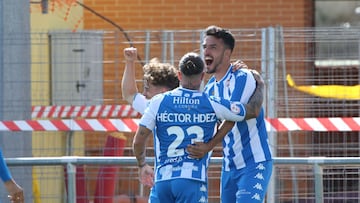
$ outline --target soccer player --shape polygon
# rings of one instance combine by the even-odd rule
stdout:
[[[177,69],[173,66],[167,63],[161,63],[155,59],[153,59],[147,64],[143,65],[144,74],[143,78],[144,82],[144,90],[142,94],[138,92],[135,79],[135,62],[137,59],[137,52],[136,48],[124,48],[124,54],[126,62],[122,82],[122,96],[135,110],[142,114],[143,114],[150,98],[159,93],[174,89],[180,85],[177,76]],[[96,184],[96,190],[94,200],[95,203],[102,202],[113,202],[113,198],[115,190],[115,181],[113,180],[116,176],[116,169],[112,166],[103,166],[99,169],[98,180]],[[120,137],[113,137],[112,135],[108,135],[106,140],[105,153],[109,154],[110,152],[118,154],[122,154],[123,149],[110,150],[106,150],[106,146],[109,145],[113,147],[114,143],[119,144],[121,147],[125,141]]]
[[[263,202],[272,171],[273,162],[266,129],[263,109],[261,109],[260,114],[255,118],[234,123],[226,122],[222,131],[227,127],[229,130],[222,142],[223,146],[223,161],[221,179],[221,203],[240,203],[244,202],[249,203],[256,203]],[[205,87],[204,91],[209,94],[234,101],[239,101],[242,103],[247,103],[251,97],[256,88],[256,82],[252,74],[247,69],[240,69],[234,72],[231,67],[230,58],[235,45],[235,40],[231,32],[225,29],[215,26],[209,26],[206,30],[203,44],[204,52],[204,58],[206,66],[206,72],[213,75],[209,80]],[[188,147],[188,151],[196,158],[194,151],[202,149],[201,146],[207,144],[201,143],[197,143]],[[213,142],[209,149],[215,146]]]
[[[210,98],[207,94],[200,91],[201,82],[204,76],[204,63],[201,57],[195,53],[188,53],[182,57],[179,63],[179,68],[178,77],[180,81],[180,87],[162,94],[157,95],[152,98],[141,119],[140,124],[133,141],[133,150],[138,162],[140,179],[141,183],[152,188],[152,192],[150,196],[150,202],[207,202],[208,195],[207,190],[207,173],[208,165],[211,154],[210,152],[205,156],[199,159],[194,159],[190,157],[186,150],[187,146],[195,142],[207,142],[213,137],[216,127],[218,119],[223,119],[235,121],[245,120],[247,109],[251,109],[250,105],[244,105],[239,102],[233,102],[217,97]],[[154,143],[156,164],[155,175],[151,166],[146,163],[146,144],[147,140],[152,133],[154,129]]]

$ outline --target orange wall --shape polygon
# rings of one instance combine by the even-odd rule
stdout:
[[[309,27],[313,25],[313,0],[299,0],[295,1],[283,0],[176,0],[83,0],[83,4],[94,11],[98,14],[108,19],[126,31],[131,30],[161,30],[166,29],[171,30],[182,29],[186,30],[193,29],[203,29],[212,24],[218,25],[225,28],[259,28],[271,26],[296,27]],[[123,65],[122,61],[123,57],[122,50],[126,45],[121,45],[115,46],[109,45],[105,45],[105,50],[104,57],[108,60],[107,56],[114,55],[111,59],[120,60],[118,64],[104,64],[104,79],[115,82],[104,84],[104,90],[105,98],[114,98],[114,100],[109,100],[109,103],[121,103],[125,102],[121,98],[120,83],[123,70]],[[86,9],[82,10],[84,15],[83,29],[118,30],[115,26]],[[152,57],[159,57],[162,53],[152,50]],[[137,71],[137,79],[141,80],[142,76],[142,71]],[[119,65],[118,69],[114,69],[115,65]]]
[[[83,0],[84,5],[92,9],[99,14],[112,21],[126,31],[131,30],[172,30],[181,29],[185,30],[196,29],[203,29],[210,25],[214,24],[226,28],[259,28],[273,26],[294,27],[309,27],[313,26],[313,0],[298,0],[294,1],[288,0]],[[104,84],[104,93],[105,98],[115,98],[107,103],[125,103],[121,98],[120,83],[123,71],[122,54],[122,49],[124,45],[110,44],[104,47],[105,52],[104,57],[118,60],[118,64],[104,64],[104,80],[113,82]],[[84,8],[84,29],[117,30],[114,26]],[[98,145],[104,142],[99,140],[99,136],[94,136],[86,135],[88,146]],[[218,179],[208,183],[213,187],[211,195],[218,196],[219,186]],[[137,71],[137,79],[141,80],[142,76],[142,71]],[[130,188],[120,186],[119,191],[125,191]],[[129,136],[127,147],[131,146],[131,136]],[[152,52],[156,56],[160,56],[160,53]]]
[[[84,4],[110,19],[126,30],[165,29],[201,29],[206,27],[211,24],[215,24],[227,28],[255,28],[280,25],[284,27],[308,27],[313,26],[313,0],[299,0],[295,1],[283,0],[184,0],[103,0],[84,0]],[[84,29],[113,29],[112,25],[102,20],[89,12],[84,11]]]

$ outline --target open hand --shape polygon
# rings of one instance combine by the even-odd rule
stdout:
[[[243,68],[248,69],[248,67],[243,61],[239,60],[238,60],[232,63],[232,71],[234,72],[238,70]]]
[[[139,173],[140,181],[143,185],[151,188],[154,184],[154,172],[152,168],[152,167],[147,164],[144,166],[139,168]]]
[[[11,203],[24,203],[24,196],[23,189],[12,179],[10,180],[5,182],[5,186],[7,189],[9,194],[8,197]]]

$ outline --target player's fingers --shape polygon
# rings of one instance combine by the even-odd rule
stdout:
[[[154,177],[148,176],[144,177],[140,179],[141,184],[145,185],[143,186],[152,187],[154,185],[153,178]]]
[[[154,181],[153,177],[149,176],[148,181],[148,186],[151,187],[154,185]]]
[[[130,48],[126,48],[125,47],[124,52],[127,56],[131,56],[136,54],[137,53],[137,49],[133,47],[128,47]]]
[[[248,67],[243,61],[239,60],[235,61],[237,62],[232,63],[233,67],[232,65],[232,71],[234,72],[240,69],[248,69]]]
[[[197,146],[193,145],[188,145],[187,150],[187,152],[191,155],[197,152],[196,151]]]
[[[197,159],[202,157],[201,152],[195,151],[191,152],[189,152],[189,156],[192,158],[193,158]]]

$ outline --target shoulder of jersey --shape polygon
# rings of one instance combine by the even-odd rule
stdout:
[[[251,72],[247,69],[240,69],[235,72],[234,73],[237,77],[244,76],[245,76]]]

